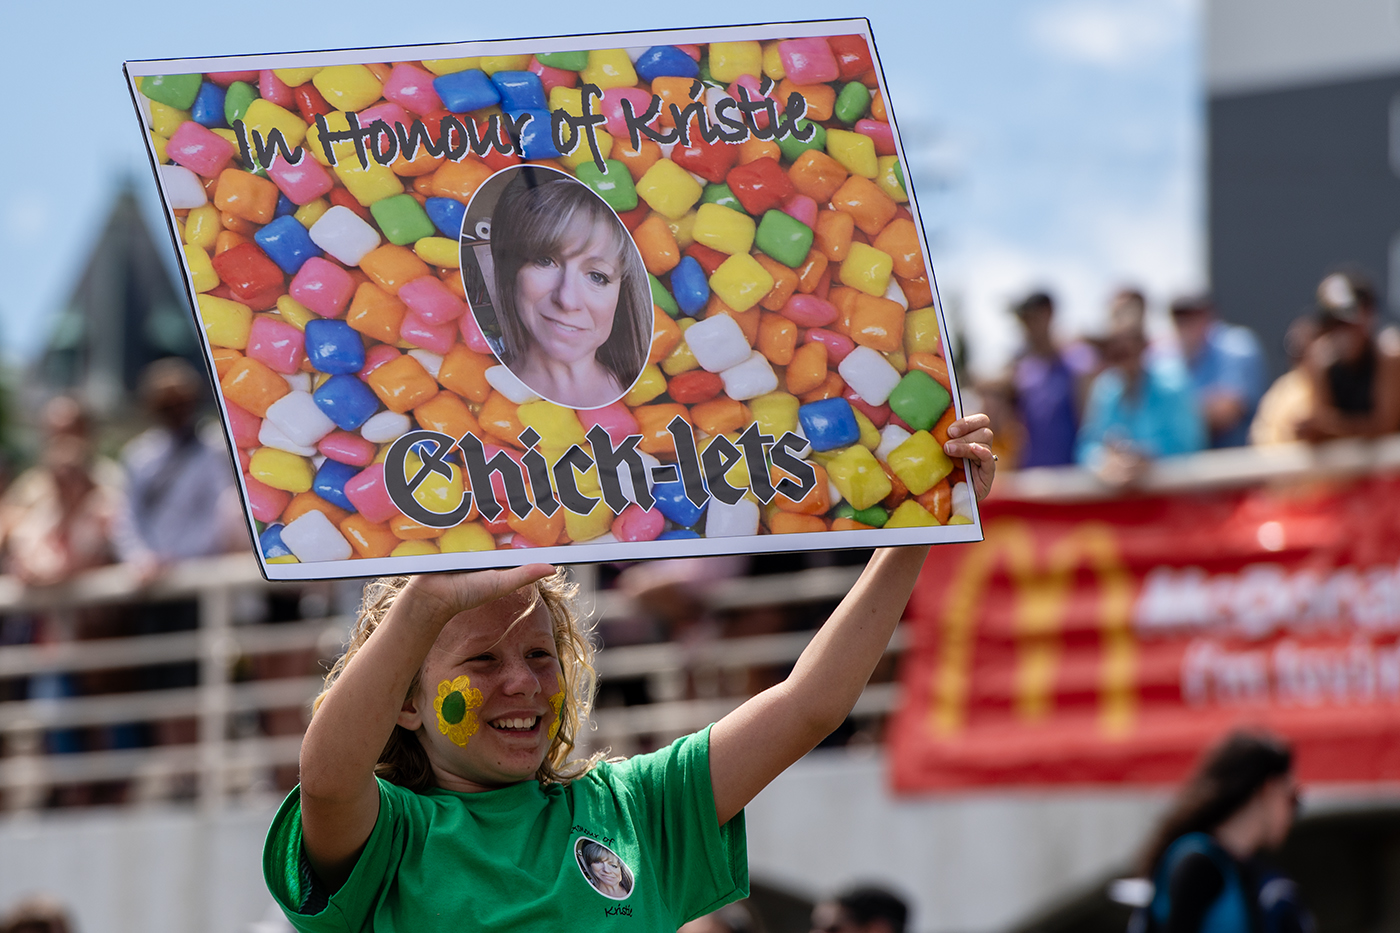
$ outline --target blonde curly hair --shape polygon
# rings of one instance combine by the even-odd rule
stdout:
[[[535,777],[542,783],[567,783],[587,773],[605,754],[600,752],[585,759],[570,760],[577,736],[589,719],[596,686],[592,626],[580,617],[576,603],[577,588],[561,570],[526,588],[532,598],[513,624],[517,624],[543,602],[551,618],[554,641],[562,670],[564,701],[559,713],[559,728]],[[344,653],[335,662],[326,676],[324,687],[313,703],[313,716],[350,661],[386,616],[410,580],[406,576],[378,578],[366,586],[362,605]],[[421,793],[436,785],[426,752],[416,734],[397,724],[379,757],[374,773],[387,781]],[[420,688],[420,675],[415,673],[405,697],[412,698]]]

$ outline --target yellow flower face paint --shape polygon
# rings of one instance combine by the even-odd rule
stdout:
[[[471,687],[469,678],[464,675],[454,679],[440,682],[434,704],[439,730],[458,746],[465,747],[471,737],[478,731],[479,725],[474,710],[482,705],[483,697],[480,691]]]
[[[553,720],[550,725],[548,731],[548,737],[552,741],[560,730],[562,710],[564,699],[564,693],[561,689],[561,691],[552,696],[549,701],[554,714]]]

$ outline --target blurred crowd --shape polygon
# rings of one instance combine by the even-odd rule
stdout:
[[[1348,271],[1329,274],[1317,286],[1315,309],[1292,322],[1285,341],[1291,368],[1270,385],[1260,340],[1250,329],[1224,321],[1208,296],[1183,296],[1170,303],[1171,332],[1156,341],[1148,339],[1146,296],[1138,289],[1122,288],[1111,299],[1105,332],[1061,344],[1054,337],[1055,302],[1050,294],[1038,290],[1017,303],[1013,309],[1023,331],[1024,345],[1003,376],[977,385],[997,433],[1003,465],[1025,468],[1077,464],[1095,471],[1106,482],[1122,485],[1138,479],[1152,460],[1215,448],[1376,436],[1400,430],[1400,331],[1379,325],[1376,288],[1360,273]]]

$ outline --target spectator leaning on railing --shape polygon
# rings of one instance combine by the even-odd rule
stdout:
[[[1305,363],[1313,381],[1315,404],[1312,414],[1299,425],[1299,437],[1305,440],[1320,441],[1343,437],[1372,437],[1400,430],[1400,332],[1389,325],[1376,334],[1376,294],[1373,285],[1356,273],[1335,273],[1324,278],[1317,288],[1319,336],[1310,347]]]
[[[1182,297],[1171,304],[1171,313],[1182,359],[1190,375],[1198,408],[1208,430],[1210,447],[1243,446],[1247,441],[1248,430],[1264,388],[1264,359],[1257,337],[1246,327],[1224,323],[1217,318],[1213,302],[1206,296]]]

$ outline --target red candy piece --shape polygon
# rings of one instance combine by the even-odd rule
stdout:
[[[281,269],[253,243],[243,243],[213,257],[212,263],[222,282],[228,286],[232,295],[239,299],[248,299],[273,289],[281,289],[284,284],[284,275]]]
[[[315,122],[316,115],[325,115],[330,113],[334,110],[315,86],[308,82],[293,89],[292,93],[298,111],[304,120],[310,124]]]
[[[709,143],[697,138],[698,134],[692,129],[692,145],[684,147],[677,145],[672,151],[671,160],[677,165],[704,178],[713,183],[723,183],[739,160],[740,151],[738,146],[720,141]]]
[[[768,210],[778,208],[789,198],[796,194],[795,186],[789,176],[773,157],[763,157],[731,170],[725,180],[746,211],[753,216],[760,216]]]
[[[872,70],[874,66],[867,43],[863,37],[852,35],[828,37],[827,41],[837,61],[841,80],[850,80]]]
[[[720,265],[727,260],[730,256],[698,243],[694,243],[685,249],[684,254],[693,258],[699,263],[707,277],[713,275]]]
[[[259,80],[260,73],[256,71],[234,71],[230,72],[218,72],[206,73],[206,77],[212,82],[222,87],[227,87],[236,81],[242,81],[251,85],[256,85]]]
[[[713,399],[723,391],[724,385],[719,375],[703,370],[691,370],[677,375],[668,382],[667,391],[674,401],[682,404],[691,405]]]
[[[883,427],[890,419],[892,412],[888,404],[875,406],[863,399],[848,387],[842,396],[850,403],[852,407],[860,411],[878,428]]]
[[[564,70],[541,64],[536,58],[532,57],[527,69],[539,77],[546,96],[554,87],[562,87],[571,88],[576,86],[578,78],[577,73]]]
[[[637,207],[629,211],[621,212],[618,215],[629,233],[635,230],[646,218],[650,213],[650,207],[642,200]]]
[[[856,122],[854,128],[855,132],[869,137],[873,140],[877,155],[895,155],[896,151],[892,128],[889,124],[866,118],[862,118]]]
[[[367,222],[374,223],[370,211],[351,195],[348,190],[342,187],[336,187],[330,192],[328,199],[332,204],[349,208]]]

